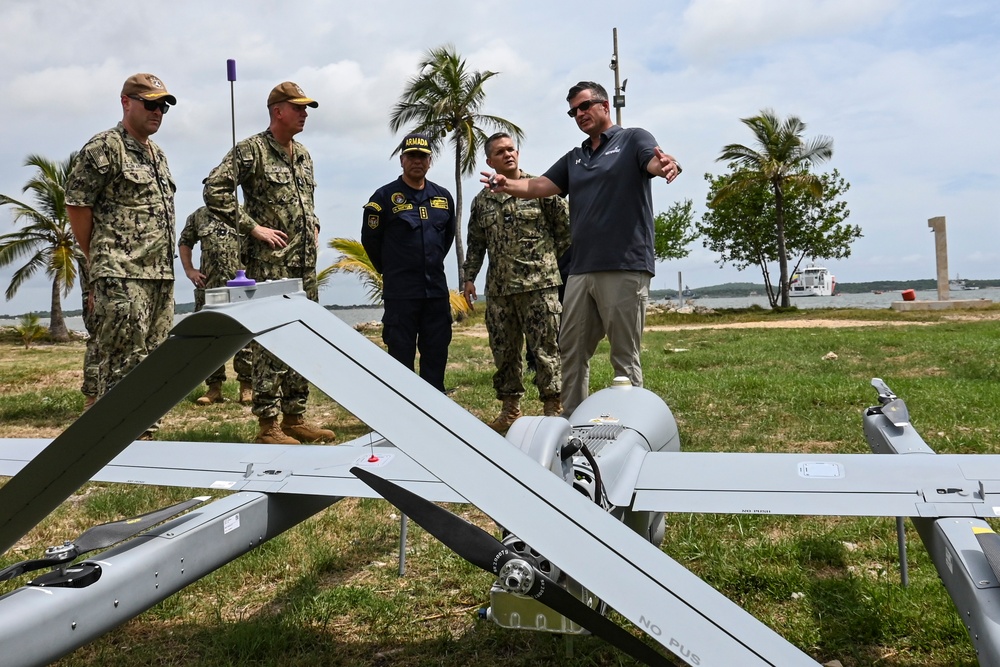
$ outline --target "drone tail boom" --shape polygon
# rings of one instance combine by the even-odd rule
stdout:
[[[24,586],[0,598],[0,644],[3,648],[3,667],[26,667],[49,663],[93,640],[197,580],[328,506],[338,499],[318,496],[298,497],[241,492],[218,500],[74,566],[91,572],[89,582],[78,586]]]
[[[980,667],[1000,667],[1000,551],[1000,538],[983,519],[963,516],[941,517],[940,504],[936,504],[934,516],[912,517],[913,523],[965,625],[975,649]],[[936,455],[910,423],[906,406],[881,380],[872,380],[879,392],[882,405],[869,408],[864,415],[864,433],[872,451],[877,454]],[[991,497],[996,498],[995,490],[980,482],[977,501],[987,502]],[[943,488],[937,491],[944,499],[956,495],[971,495],[965,489]],[[993,505],[993,514],[1000,512],[1000,506]],[[902,422],[899,415],[907,415]]]

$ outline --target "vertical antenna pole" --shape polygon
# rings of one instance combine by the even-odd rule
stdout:
[[[234,181],[234,200],[235,204],[234,211],[234,226],[237,236],[239,261],[242,266],[243,246],[243,238],[240,232],[239,199],[238,194],[239,186],[237,180],[236,130],[235,125],[235,111],[234,84],[236,80],[236,59],[227,59],[227,78],[230,83],[231,100],[232,156],[232,170]],[[254,280],[246,278],[245,268],[237,270],[235,278],[227,282],[227,286],[243,286],[256,285]]]
[[[618,39],[617,28],[613,28],[613,56],[610,69],[614,70],[615,84],[615,93],[613,103],[616,113],[616,124],[621,126],[622,122],[622,113],[621,109],[624,105],[624,99],[623,90],[620,83],[620,73],[618,47]]]

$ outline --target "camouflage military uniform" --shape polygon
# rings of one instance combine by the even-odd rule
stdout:
[[[241,268],[240,255],[240,241],[232,227],[219,220],[205,207],[201,207],[187,217],[185,225],[178,238],[178,245],[193,249],[200,244],[201,252],[199,269],[206,277],[204,282],[205,288],[196,287],[194,291],[195,312],[200,311],[205,306],[205,289],[224,287],[228,281],[236,275],[236,271]],[[240,382],[250,382],[252,374],[252,356],[249,345],[238,352],[234,358],[234,369]],[[227,379],[224,365],[206,379],[206,384],[221,383]]]
[[[569,222],[566,201],[556,196],[540,199],[519,199],[509,195],[483,190],[473,200],[467,235],[467,258],[464,265],[465,279],[474,282],[488,252],[489,258],[485,290],[487,297],[486,324],[497,370],[492,379],[498,399],[521,397],[523,393],[521,352],[525,341],[536,356],[537,370],[534,380],[542,400],[558,398],[561,390],[561,366],[558,342],[561,308],[557,293],[561,281],[557,259],[569,247]],[[521,178],[531,178],[522,171]]]
[[[84,359],[83,379],[80,392],[87,398],[96,398],[99,394],[100,372],[98,350],[96,335],[96,322],[90,302],[91,289],[90,284],[89,271],[86,260],[79,262],[79,278],[81,287],[82,307],[82,317],[85,329],[88,335],[86,343]]]
[[[174,306],[173,296],[174,200],[175,186],[163,152],[151,139],[146,147],[128,134],[120,122],[115,128],[98,134],[83,147],[67,180],[66,205],[92,208],[93,228],[90,243],[90,283],[95,295],[94,313],[100,366],[99,395],[103,395],[165,339],[173,324]]]
[[[232,152],[209,175],[204,188],[204,203],[218,218],[233,226],[237,219],[240,233],[248,240],[247,276],[259,281],[287,278],[301,278],[308,298],[318,302],[316,274],[318,220],[315,214],[313,195],[316,186],[312,159],[302,144],[293,141],[294,156],[290,157],[268,129],[238,143],[236,147],[236,177]],[[308,381],[258,345],[254,343],[253,368],[254,394],[253,414],[263,418],[274,417],[281,413],[288,415],[303,415],[309,394]],[[258,224],[287,233],[288,243],[284,248],[273,248],[249,236],[250,232]],[[235,183],[243,187],[244,205],[238,208],[234,191]]]

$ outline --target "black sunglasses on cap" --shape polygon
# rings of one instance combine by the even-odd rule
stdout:
[[[155,111],[159,109],[165,115],[169,110],[169,103],[145,100],[137,96],[128,96],[130,99],[142,102],[146,111]]]
[[[607,100],[592,99],[590,100],[585,100],[578,105],[569,109],[567,113],[571,118],[575,118],[578,110],[581,111],[588,111],[593,105],[605,102]]]

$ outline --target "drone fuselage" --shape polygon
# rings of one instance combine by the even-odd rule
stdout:
[[[663,512],[635,511],[631,507],[636,478],[645,455],[654,451],[680,451],[679,437],[675,419],[663,399],[650,391],[619,382],[588,397],[569,418],[553,417],[522,417],[513,424],[507,434],[508,441],[656,546],[662,543],[665,527]],[[514,592],[501,577],[491,587],[487,617],[502,627],[568,634],[586,634],[586,630],[532,598]],[[588,590],[514,535],[506,534],[503,541],[508,548],[525,558],[591,608],[603,610],[603,603]]]

